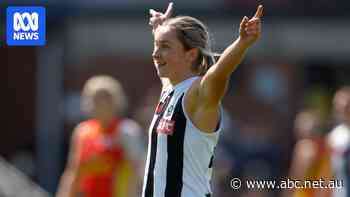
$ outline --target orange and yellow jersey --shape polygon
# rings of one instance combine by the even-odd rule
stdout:
[[[120,132],[119,125],[124,120],[114,119],[107,128],[103,128],[97,120],[91,119],[80,124],[76,132],[78,138],[76,142],[78,146],[77,156],[78,164],[78,190],[81,197],[122,197],[127,196],[128,184],[132,169],[130,162],[126,159],[126,151],[120,142]]]

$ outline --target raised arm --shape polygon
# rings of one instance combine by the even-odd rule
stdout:
[[[151,9],[149,11],[150,15],[149,24],[152,28],[152,33],[153,35],[158,26],[162,24],[165,20],[171,17],[173,10],[173,4],[171,1],[168,5],[167,9],[164,13],[156,11],[157,10]],[[167,87],[170,83],[168,78],[161,78],[161,81],[163,88]]]
[[[156,28],[160,25],[168,18],[172,15],[173,9],[173,4],[171,1],[168,5],[167,9],[165,13],[159,12],[153,9],[150,9],[149,12],[151,16],[150,18],[149,25],[152,26],[152,33],[154,32]]]
[[[263,14],[263,7],[261,4],[257,9],[256,13],[252,18],[244,17],[240,23],[239,36],[231,45],[226,48],[219,59],[217,63],[212,66],[203,77],[200,82],[198,91],[201,102],[205,102],[206,106],[211,106],[216,108],[220,102],[226,91],[229,80],[232,73],[237,67],[243,58],[248,48],[254,44],[260,36],[261,32],[261,18]]]

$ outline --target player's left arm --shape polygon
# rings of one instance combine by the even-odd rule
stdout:
[[[230,77],[232,73],[237,67],[245,55],[247,49],[251,46],[257,41],[261,34],[261,18],[263,14],[263,7],[261,4],[257,9],[256,14],[251,18],[245,17],[241,20],[239,31],[240,35],[231,45],[226,48],[219,59],[207,72],[202,78],[199,84],[198,89],[199,102],[206,105],[206,107],[210,107],[217,108],[226,91]]]

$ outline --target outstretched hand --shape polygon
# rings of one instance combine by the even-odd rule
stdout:
[[[170,18],[170,17],[172,13],[173,8],[173,4],[174,3],[170,2],[167,9],[165,13],[162,13],[157,11],[153,9],[150,9],[149,12],[151,16],[149,21],[149,25],[152,26],[152,31],[154,32],[157,27],[163,23],[166,19]]]
[[[247,16],[243,17],[243,18],[240,24],[240,30],[239,28],[240,37],[241,41],[248,45],[249,46],[256,42],[259,37],[260,37],[261,33],[261,18],[263,14],[263,6],[261,5],[259,5],[255,14],[252,18],[249,19]]]

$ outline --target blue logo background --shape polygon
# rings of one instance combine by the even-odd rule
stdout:
[[[7,8],[7,45],[12,46],[41,46],[45,45],[46,41],[46,12],[44,7],[34,6],[27,7],[21,6],[12,6]],[[35,32],[30,29],[27,31],[23,31],[22,29],[18,31],[17,32],[14,28],[14,14],[17,12],[21,14],[26,12],[30,14],[34,12],[38,13],[39,17],[38,18],[38,28]],[[37,35],[38,39],[30,39],[28,35],[32,35],[34,33]],[[29,25],[29,21],[26,17],[24,20],[23,18],[24,25]],[[22,35],[22,39],[18,39],[18,37],[16,38],[15,34],[17,35],[21,34],[25,34],[27,35]]]

